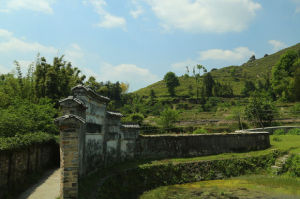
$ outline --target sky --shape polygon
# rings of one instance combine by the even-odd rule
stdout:
[[[245,62],[253,55],[259,58],[300,42],[300,0],[158,0],[0,0],[0,74],[15,71],[14,60],[19,61],[25,74],[29,64],[34,62],[38,53],[44,56],[50,64],[54,57],[64,55],[65,60],[72,62],[72,65],[78,67],[86,76],[94,76],[99,81],[124,82],[129,83],[129,90],[133,91],[146,86],[162,79],[167,72],[172,71],[179,76],[186,73],[186,66],[192,67],[198,64],[204,65],[208,70],[233,65],[239,65]]]

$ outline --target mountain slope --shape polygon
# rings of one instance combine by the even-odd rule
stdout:
[[[282,50],[273,54],[267,56],[253,61],[245,63],[240,66],[230,66],[215,70],[211,71],[211,74],[215,80],[232,85],[233,89],[235,95],[240,95],[241,91],[243,88],[246,80],[250,80],[256,83],[259,79],[263,79],[265,75],[266,76],[270,77],[272,68],[278,61],[281,55],[285,53],[288,50],[293,50],[300,51],[300,43]],[[176,88],[176,96],[188,96],[191,91],[195,96],[195,81],[193,77],[189,77],[179,76],[180,86]],[[140,95],[149,96],[151,89],[153,89],[156,95],[160,97],[164,96],[168,96],[167,89],[163,80],[162,80],[155,83],[144,88],[138,90],[133,93]]]

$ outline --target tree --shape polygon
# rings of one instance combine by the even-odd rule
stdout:
[[[172,97],[175,96],[175,87],[179,86],[179,84],[180,86],[179,81],[176,75],[174,74],[176,73],[170,72],[169,72],[164,76],[164,80],[165,82],[169,93]]]
[[[42,56],[41,58],[37,57],[36,64],[36,69],[34,73],[35,77],[35,92],[38,99],[41,98],[47,97],[55,101],[64,97],[67,97],[70,93],[72,87],[80,83],[82,84],[85,78],[85,75],[80,75],[81,71],[77,68],[72,66],[72,64],[63,60],[63,56],[59,57],[54,57],[52,65],[47,63],[46,59]]]
[[[178,120],[179,115],[177,111],[175,110],[173,110],[169,108],[166,109],[162,112],[161,112],[159,120],[159,124],[163,127],[163,129],[167,130],[168,129],[174,127],[175,122]]]
[[[251,81],[246,80],[245,85],[242,91],[242,94],[247,97],[251,94],[250,93],[256,90],[256,88],[253,82]]]
[[[296,101],[300,101],[300,68],[299,66],[296,70],[294,75],[295,79],[294,85],[295,93],[295,99]]]
[[[152,102],[154,99],[155,97],[156,99],[156,97],[155,93],[153,89],[150,89],[150,98]]]
[[[127,83],[121,82],[120,85],[122,91],[122,95],[123,94],[127,93],[129,88],[129,84]]]
[[[256,59],[255,55],[253,55],[249,58],[248,62],[252,62],[256,60]]]
[[[204,74],[203,81],[205,93],[207,97],[211,97],[212,95],[213,88],[214,84],[214,81],[212,75],[209,73],[208,72],[205,76]]]
[[[246,107],[245,111],[245,115],[249,121],[250,121],[256,126],[264,127],[269,126],[271,125],[277,113],[276,107],[275,106],[267,95],[261,93],[255,92],[250,96],[250,98],[248,104]]]
[[[282,55],[279,61],[272,69],[272,76],[271,80],[272,88],[277,98],[285,99],[289,101],[293,101],[295,97],[295,93],[294,88],[296,87],[295,82],[295,75],[294,77],[295,72],[300,66],[300,60],[299,56],[296,51],[288,51]]]
[[[200,73],[202,69],[203,74],[207,72],[207,70],[203,65],[197,64],[197,66],[193,68],[193,74],[195,79],[196,85],[196,97],[197,101],[199,101],[200,87],[200,79],[201,73]],[[198,69],[198,73],[196,72],[196,68]]]

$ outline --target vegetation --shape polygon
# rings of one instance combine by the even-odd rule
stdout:
[[[175,87],[179,86],[179,81],[176,75],[174,75],[176,74],[172,72],[168,72],[164,77],[164,81],[166,82],[166,85],[168,89],[169,94],[173,97],[175,96]]]
[[[159,120],[159,124],[161,124],[163,128],[163,129],[167,130],[173,127],[174,127],[175,122],[178,120],[178,112],[176,110],[168,109],[170,108],[166,109],[161,113]]]
[[[276,110],[275,106],[269,98],[261,93],[252,93],[254,94],[250,97],[248,105],[247,105],[245,110],[245,114],[249,121],[251,121],[256,126],[263,127],[267,126],[271,126],[272,122],[273,121],[276,114]]]
[[[249,176],[239,178],[247,181],[265,186],[277,187],[280,186],[289,187],[294,190],[299,184],[299,179],[289,178],[290,174],[278,177],[268,175],[270,166],[273,165],[277,157],[287,153],[294,155],[300,153],[300,137],[297,135],[272,135],[270,138],[271,144],[271,148],[264,150],[245,153],[231,153],[207,156],[187,158],[176,158],[157,160],[139,160],[123,163],[110,168],[104,169],[83,179],[79,184],[80,190],[80,198],[90,198],[91,194],[95,193],[94,190],[98,189],[98,197],[109,198],[124,198],[125,194],[129,198],[136,198],[136,195],[142,194],[143,190],[147,190],[161,186],[166,185],[191,182],[196,181],[227,177],[253,173],[263,174],[263,176]],[[178,197],[173,193],[172,197]],[[219,172],[223,173],[221,176]],[[99,184],[101,181],[101,187]]]

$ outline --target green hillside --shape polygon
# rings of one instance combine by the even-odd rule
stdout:
[[[272,67],[276,64],[280,58],[280,56],[288,50],[293,50],[300,51],[300,43],[275,53],[259,59],[253,60],[255,61],[245,63],[240,66],[230,66],[215,70],[211,71],[211,73],[214,79],[220,82],[230,84],[233,88],[234,95],[240,95],[245,83],[244,84],[245,80],[250,80],[256,83],[259,79],[263,80],[264,76],[270,76]],[[150,90],[153,89],[157,97],[169,96],[168,95],[167,89],[163,80],[162,80],[155,83],[144,88],[138,90],[133,93],[145,96],[149,96]],[[193,77],[179,76],[180,86],[176,88],[176,95],[182,97],[189,96],[189,87],[193,87],[192,92],[195,97],[195,81]]]

